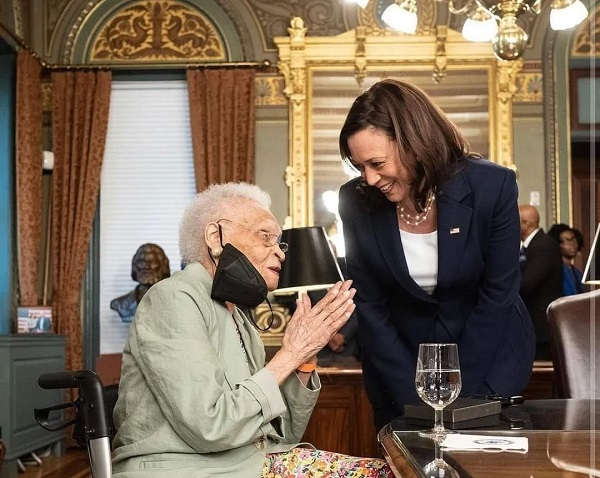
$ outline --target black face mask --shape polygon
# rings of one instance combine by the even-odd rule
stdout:
[[[242,307],[254,308],[264,301],[267,297],[268,289],[265,281],[258,271],[243,253],[229,243],[223,246],[222,253],[219,260],[214,277],[211,293],[211,298],[223,302],[229,302]]]

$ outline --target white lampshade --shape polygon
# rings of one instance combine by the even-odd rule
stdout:
[[[413,0],[405,0],[399,5],[394,3],[384,10],[381,19],[391,28],[398,31],[411,34],[416,32],[418,19],[416,9],[416,2]]]
[[[580,0],[576,0],[570,3],[567,1],[559,1],[561,0],[553,2],[550,14],[550,25],[553,30],[564,30],[580,24],[588,15],[588,11],[584,4]]]
[[[476,14],[471,17],[467,18],[463,26],[462,33],[463,37],[468,40],[474,42],[480,42],[491,41],[496,35],[498,31],[498,24],[494,18],[482,11],[478,10]]]

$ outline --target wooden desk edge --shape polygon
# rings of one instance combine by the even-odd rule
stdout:
[[[382,453],[385,459],[395,476],[401,478],[423,478],[420,468],[402,442],[397,438],[390,425],[388,424],[378,432],[378,440],[380,444]]]

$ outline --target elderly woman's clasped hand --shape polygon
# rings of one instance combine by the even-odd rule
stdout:
[[[281,348],[267,365],[279,381],[285,379],[291,372],[304,363],[314,362],[318,353],[349,319],[355,308],[353,300],[356,290],[351,288],[352,280],[337,282],[318,303],[312,306],[310,300],[306,294],[297,300],[296,310],[286,327]]]

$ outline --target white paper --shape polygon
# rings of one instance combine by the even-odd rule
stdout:
[[[473,435],[467,434],[453,433],[447,435],[441,444],[441,448],[456,450],[478,450],[501,451],[516,451],[524,453],[528,452],[528,437],[479,435]]]

